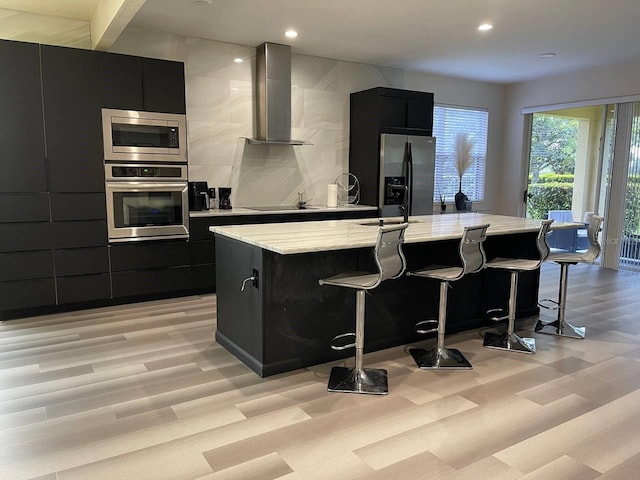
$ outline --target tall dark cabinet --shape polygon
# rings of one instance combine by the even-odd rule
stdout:
[[[40,57],[38,45],[11,41],[0,41],[0,130],[1,160],[0,185],[0,304],[3,309],[14,309],[55,303],[54,263],[51,248],[49,200],[44,140],[44,129],[40,75]]]
[[[349,171],[359,179],[361,190],[361,204],[378,205],[379,179],[380,133],[431,136],[433,127],[433,113],[434,97],[433,93],[397,89],[383,87],[382,86],[350,94],[350,128]]]
[[[41,45],[41,63],[46,145],[51,207],[51,235],[55,269],[58,305],[84,301],[109,299],[111,295],[109,273],[109,261],[105,206],[102,135],[101,130],[101,85],[98,66],[98,56],[93,51]]]
[[[2,173],[0,177],[0,192],[46,192],[46,176],[44,142],[44,129],[40,80],[40,65],[38,45],[9,41],[0,41],[0,113],[0,143],[2,150]]]
[[[113,277],[107,231],[101,117],[102,107],[185,113],[184,63],[69,48],[0,40],[0,135],[2,150],[2,173],[0,177],[0,319],[45,312],[55,307],[110,301],[114,298],[112,286]],[[189,246],[185,243],[178,246],[159,243],[152,246],[138,245],[137,252],[161,250],[159,258],[170,258],[176,248],[186,253],[180,257],[181,267],[190,267]],[[162,277],[171,280],[171,286],[177,290],[185,289],[188,268],[173,270],[174,262],[161,272],[147,271],[149,278]],[[166,293],[167,285],[156,281],[157,289],[139,293]],[[136,270],[134,262],[128,266],[118,262],[118,270]]]

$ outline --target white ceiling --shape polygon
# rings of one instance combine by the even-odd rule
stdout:
[[[640,60],[640,0],[307,0],[212,0],[210,5],[197,4],[194,0],[147,0],[128,26],[229,42],[254,47],[265,41],[290,44],[294,53],[298,53],[500,83],[508,83],[564,73],[600,65],[608,65]],[[0,8],[33,11],[48,15],[89,19],[99,0],[0,0]],[[300,33],[296,40],[287,39],[282,35],[286,28],[295,28]],[[495,29],[484,33],[476,31],[477,24],[492,22]],[[544,52],[556,52],[554,58],[538,58]]]

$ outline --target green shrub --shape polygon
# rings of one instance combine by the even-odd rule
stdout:
[[[636,175],[629,177],[627,187],[625,198],[626,202],[625,214],[624,233],[627,234],[640,234],[640,175]]]
[[[552,183],[538,183],[530,184],[528,188],[528,192],[531,196],[528,200],[528,215],[530,218],[541,219],[545,217],[549,210],[571,210],[572,206],[573,187],[573,183],[568,183],[554,182]]]

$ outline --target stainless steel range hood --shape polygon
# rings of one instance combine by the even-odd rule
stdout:
[[[310,143],[291,139],[291,59],[290,46],[272,43],[264,43],[256,49],[256,125],[257,133],[256,138],[246,139],[253,144],[311,145]]]

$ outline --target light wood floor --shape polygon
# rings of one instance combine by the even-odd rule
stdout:
[[[449,336],[447,343],[463,351],[474,365],[473,371],[439,372],[419,371],[403,347],[365,355],[365,364],[389,369],[390,394],[383,396],[326,393],[326,380],[332,364],[261,379],[214,342],[216,296],[191,297],[11,321],[0,324],[0,478],[49,480],[190,479],[312,480],[341,479],[529,479],[640,479],[640,275],[578,265],[569,270],[569,307],[578,324],[587,326],[587,340],[575,340],[535,334],[539,353],[534,356],[483,349],[479,330]],[[541,297],[556,296],[559,267],[546,264],[542,273]],[[530,333],[534,318],[519,323],[522,332]]]

